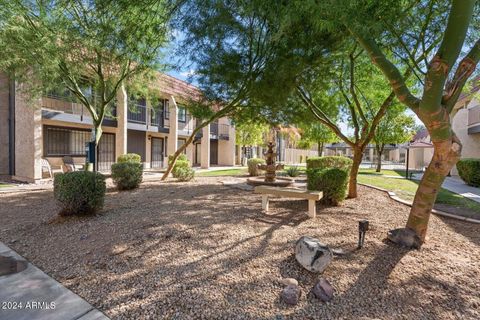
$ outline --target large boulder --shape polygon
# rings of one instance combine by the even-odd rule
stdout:
[[[318,239],[306,236],[302,236],[296,243],[295,252],[295,256],[297,261],[306,269],[310,271],[319,273],[323,272],[333,259],[333,253],[331,249],[327,246],[319,241]]]
[[[409,248],[413,248],[418,249],[422,246],[422,242],[418,235],[412,229],[406,228],[400,228],[398,229],[390,230],[388,233],[387,238],[391,241],[404,247]]]

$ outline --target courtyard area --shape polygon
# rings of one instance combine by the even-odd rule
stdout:
[[[221,184],[227,177],[199,177],[193,182],[185,183],[146,181],[136,190],[119,192],[112,188],[107,192],[104,209],[98,215],[81,217],[58,217],[52,190],[0,194],[1,208],[0,240],[112,319],[368,319],[480,319],[480,235],[478,225],[432,215],[427,240],[420,250],[407,250],[386,241],[387,231],[404,225],[410,208],[392,200],[383,192],[360,186],[358,199],[345,200],[338,208],[317,204],[317,218],[307,219],[307,201],[281,198],[271,202],[269,215],[262,213],[260,195]],[[335,287],[335,297],[328,303],[323,303],[309,292],[320,276],[304,269],[295,261],[294,249],[296,241],[303,235],[315,237],[331,247],[344,250],[345,254],[336,257],[322,275]],[[289,307],[280,298],[283,278],[296,278],[303,292],[299,304]],[[358,220],[369,219],[371,228],[367,231],[364,249],[357,250]]]

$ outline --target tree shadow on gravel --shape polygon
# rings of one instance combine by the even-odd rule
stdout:
[[[478,224],[461,221],[446,217],[441,216],[437,216],[437,217],[456,232],[464,236],[471,242],[480,247],[480,225]]]

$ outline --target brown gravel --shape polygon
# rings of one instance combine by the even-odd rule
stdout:
[[[408,214],[408,208],[391,200],[381,192],[359,187],[359,199],[345,201],[342,207],[318,207],[316,220],[306,219],[307,201],[280,199],[270,202],[271,211],[268,216],[261,213],[260,197],[249,192],[221,185],[218,178],[199,178],[193,183],[172,183],[146,182],[139,190],[128,192],[109,192],[103,213],[95,217],[57,218],[51,191],[0,195],[0,239],[49,274],[114,319],[425,319],[480,319],[480,226],[432,215],[428,241],[420,251],[406,251],[384,241],[388,229],[403,226]],[[323,274],[336,289],[334,300],[326,304],[315,298],[311,292],[318,276],[310,273],[296,263],[293,253],[295,241],[302,235],[313,236],[334,247],[341,248],[350,253],[335,259]],[[290,277],[298,280],[303,292],[300,303],[292,308],[281,302],[279,296],[283,286],[278,279]],[[372,228],[367,234],[365,248],[355,252],[358,220],[368,218]]]

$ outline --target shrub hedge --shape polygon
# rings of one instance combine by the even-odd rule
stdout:
[[[174,178],[178,178],[179,172],[180,170],[189,169],[190,169],[190,162],[187,160],[177,160],[172,170],[172,175]]]
[[[74,172],[60,173],[55,175],[54,180],[54,197],[59,208],[60,209],[59,214],[64,216],[71,215],[93,214],[103,207],[106,189],[105,177],[101,174],[97,172],[85,171],[72,171]]]
[[[121,155],[117,158],[117,163],[123,163],[128,162],[141,163],[141,156],[138,154],[132,153],[129,153]]]
[[[458,161],[456,166],[460,176],[465,183],[472,186],[476,187],[480,187],[480,159],[470,158],[466,158]]]
[[[349,170],[336,168],[327,168],[325,169],[307,169],[307,189],[312,190],[322,191],[323,195],[322,202],[328,204],[337,205],[346,198],[349,174]]]
[[[195,171],[192,168],[188,167],[181,167],[176,170],[176,178],[180,181],[189,181],[193,179],[195,175]]]
[[[323,157],[309,157],[306,161],[307,165],[307,169],[317,169],[336,168],[350,170],[353,162],[350,158],[345,157],[341,156],[327,156]]]
[[[251,158],[247,160],[248,171],[250,176],[258,176],[260,175],[260,171],[257,166],[260,164],[264,164],[267,162],[263,159],[259,158]]]
[[[112,178],[113,182],[114,182],[119,190],[127,190],[134,189],[138,187],[142,181],[143,177],[143,164],[135,162],[119,162],[115,163],[111,166]]]

